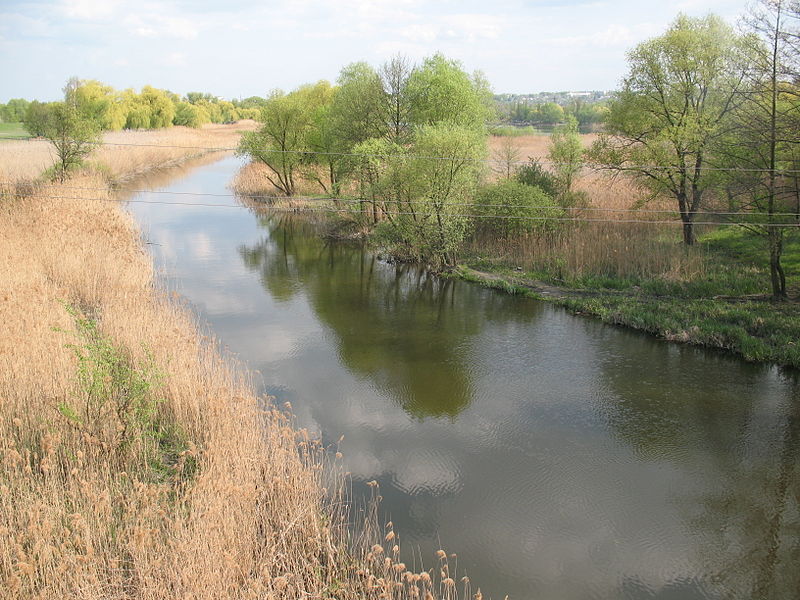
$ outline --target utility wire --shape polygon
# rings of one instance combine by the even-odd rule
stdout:
[[[257,150],[266,154],[286,154],[308,156],[332,156],[378,158],[394,158],[494,164],[522,166],[535,162],[541,165],[554,166],[573,166],[572,164],[545,160],[524,161],[520,160],[514,161],[486,158],[437,156],[406,154],[357,153],[347,152],[334,152],[303,150],[282,150],[263,148]],[[239,147],[216,147],[134,143],[96,141],[83,143],[100,146],[141,147],[229,152],[239,150]],[[764,173],[773,172],[786,175],[800,175],[800,169],[785,169],[726,167],[710,167],[703,167],[702,171],[723,172]],[[620,172],[645,170],[681,170],[673,165],[645,165],[610,167],[588,164],[580,167],[592,170],[608,170]],[[9,136],[1,139],[12,140],[26,140],[33,143],[47,141],[25,137],[13,137]]]
[[[569,217],[556,217],[517,215],[487,215],[459,214],[454,216],[475,219],[501,219],[531,221],[548,221],[594,223],[630,223],[684,225],[683,221],[669,220],[604,219]],[[198,207],[251,209],[261,207],[251,207],[241,204],[223,204],[184,202],[173,202],[150,200],[139,200],[135,199],[121,200],[114,198],[98,198],[78,196],[50,196],[51,199],[92,201],[102,201],[179,206],[193,206]],[[364,214],[357,210],[320,207],[316,208],[308,208],[272,207],[268,205],[264,207],[271,212],[306,212],[358,214]],[[693,221],[692,225],[739,225],[756,226],[772,228],[800,228],[800,223],[773,223],[733,222]],[[413,216],[423,218],[438,216],[436,212],[410,212],[399,211],[388,213],[392,216]],[[10,194],[22,198],[23,194]]]
[[[374,201],[355,197],[308,196],[262,195],[238,194],[224,194],[205,192],[185,192],[165,190],[131,189],[124,189],[125,193],[139,194],[174,195],[198,197],[243,198],[250,200],[263,201],[286,200],[319,202],[330,201],[349,203],[370,203]],[[612,208],[604,207],[563,207],[551,205],[487,204],[472,202],[447,203],[447,207],[472,207],[536,209],[556,209],[581,212],[586,211],[621,213],[650,214],[668,214],[677,215],[681,213],[677,210],[653,209]],[[725,216],[770,216],[768,212],[722,211],[694,211],[694,215]],[[95,191],[106,192],[108,188],[98,187],[68,186],[52,183],[39,185],[46,187],[84,191]],[[409,204],[406,200],[381,200],[375,202],[382,204]],[[797,212],[783,212],[781,213],[770,213],[774,216],[800,217]],[[0,185],[13,185],[13,183],[0,181]]]

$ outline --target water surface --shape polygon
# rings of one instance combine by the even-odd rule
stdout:
[[[794,600],[800,597],[800,483],[796,469],[800,444],[800,394],[795,376],[769,366],[749,365],[727,355],[671,344],[570,314],[552,305],[506,295],[463,282],[435,278],[412,266],[386,264],[361,246],[323,241],[305,220],[281,213],[261,217],[244,208],[150,204],[130,203],[166,285],[186,297],[220,340],[258,373],[262,391],[292,404],[300,422],[332,442],[344,435],[341,450],[359,492],[367,480],[380,481],[385,510],[394,522],[410,564],[416,547],[429,564],[441,542],[488,597],[541,600],[755,598]],[[149,183],[156,191],[221,195],[137,194],[132,199],[231,205],[226,185],[241,164],[237,158],[230,158]]]

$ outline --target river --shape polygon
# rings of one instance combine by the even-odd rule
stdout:
[[[464,282],[438,279],[413,266],[387,264],[360,246],[322,240],[307,221],[289,214],[259,215],[237,204],[226,186],[241,165],[240,158],[230,158],[138,182],[128,207],[140,225],[164,286],[181,294],[218,339],[256,373],[260,391],[291,403],[299,423],[333,443],[342,436],[343,467],[352,473],[356,495],[370,479],[379,481],[385,515],[393,520],[409,564],[420,554],[430,566],[440,542],[487,597],[534,600],[756,598],[795,599],[800,597],[800,387],[796,376],[772,366],[747,364],[731,356],[665,342],[568,313],[549,304],[507,295]]]

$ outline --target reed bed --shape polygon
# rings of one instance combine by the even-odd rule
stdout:
[[[441,552],[428,570],[400,563],[397,536],[391,527],[378,528],[374,505],[363,516],[348,511],[345,501],[346,481],[335,463],[336,457],[305,431],[297,429],[288,414],[255,395],[247,373],[219,353],[215,339],[200,334],[190,311],[155,285],[151,259],[142,249],[135,224],[106,190],[100,176],[87,173],[65,184],[85,188],[80,201],[68,199],[67,189],[19,184],[0,196],[0,316],[0,526],[0,596],[11,599],[37,599],[414,598],[453,598],[470,594],[469,582],[451,575],[448,556]],[[0,162],[8,172],[25,173],[19,153]],[[125,163],[141,169],[146,163],[119,153],[117,174],[126,175]]]
[[[230,149],[237,146],[241,131],[255,130],[257,124],[253,121],[242,121],[233,124],[219,125],[207,125],[199,129],[195,129],[178,126],[160,130],[108,132],[102,138],[109,145],[101,145],[86,159],[89,167],[116,178],[131,178],[149,170],[168,167],[183,161],[190,156],[199,156],[208,152],[208,148]],[[0,141],[0,179],[16,181],[36,179],[56,161],[51,144],[41,138],[30,140]]]
[[[466,254],[500,265],[514,267],[544,275],[558,282],[575,283],[588,279],[615,279],[631,281],[657,278],[669,282],[686,282],[704,276],[708,268],[707,259],[701,248],[686,249],[680,242],[680,226],[647,222],[679,219],[673,201],[658,198],[644,203],[645,192],[638,188],[631,179],[585,167],[574,183],[574,190],[585,195],[585,206],[569,210],[567,217],[595,222],[568,223],[555,234],[522,236],[504,239],[477,234],[467,243]],[[540,160],[546,165],[550,136],[521,136],[513,139],[523,160]],[[489,147],[496,151],[507,141],[492,136]],[[584,146],[588,147],[596,138],[595,134],[581,135]]]

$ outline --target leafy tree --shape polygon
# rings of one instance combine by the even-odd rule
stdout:
[[[774,299],[784,299],[787,295],[785,274],[781,262],[786,228],[782,226],[798,218],[787,219],[785,215],[791,212],[794,201],[800,198],[794,181],[781,175],[780,170],[794,168],[800,143],[797,127],[800,117],[800,90],[790,82],[798,65],[797,15],[792,15],[787,0],[761,0],[758,8],[752,7],[747,23],[756,37],[753,44],[755,59],[749,72],[747,92],[735,112],[735,125],[724,139],[721,165],[732,168],[717,174],[734,210],[756,213],[748,217],[739,217],[747,230],[766,239],[768,248],[772,294]]]
[[[314,85],[302,86],[290,94],[278,90],[271,94],[261,113],[262,126],[258,131],[246,133],[242,138],[238,152],[266,165],[270,171],[268,179],[275,188],[289,197],[296,193],[299,169],[309,161],[310,145],[310,134],[318,111],[330,97],[331,87],[328,82],[322,81]]]
[[[387,135],[386,119],[387,113],[383,87],[380,76],[371,66],[364,62],[356,62],[343,68],[337,81],[338,85],[330,114],[333,128],[346,144],[351,146],[372,138],[379,138]]]
[[[44,103],[34,100],[28,106],[24,117],[22,120],[24,128],[33,136],[40,137],[44,136],[45,127],[45,123],[48,113],[48,103]]]
[[[435,268],[455,266],[457,250],[463,241],[470,224],[466,207],[471,202],[483,167],[482,162],[486,154],[486,137],[481,131],[457,126],[446,122],[418,128],[415,141],[405,157],[394,159],[390,176],[391,188],[384,191],[384,198],[392,198],[392,208],[388,212],[388,220],[382,225],[384,240],[393,252],[424,261]]]
[[[570,195],[575,177],[579,174],[582,167],[583,148],[578,130],[578,121],[573,117],[568,115],[566,124],[556,128],[551,136],[548,157],[552,164],[559,186],[560,197],[566,198]]]
[[[94,148],[99,139],[100,131],[97,123],[85,117],[73,102],[55,102],[45,105],[41,113],[41,121],[37,123],[36,127],[40,128],[40,135],[48,139],[55,149],[57,158],[55,169],[56,175],[61,182],[65,181],[69,172],[80,166],[85,158]]]
[[[175,125],[198,128],[207,123],[210,122],[210,118],[203,106],[191,104],[187,102],[177,102],[175,109],[175,116],[173,122]]]
[[[560,123],[564,121],[565,113],[561,106],[553,102],[547,102],[537,106],[534,118],[534,122],[540,123],[551,124]]]
[[[410,115],[412,123],[420,125],[431,125],[441,123],[449,123],[455,126],[473,129],[485,129],[486,122],[492,114],[493,102],[491,92],[484,77],[480,74],[471,76],[464,71],[460,62],[448,59],[441,54],[436,54],[426,59],[410,76],[408,83],[408,93],[411,99]]]
[[[139,97],[139,102],[148,107],[150,119],[149,128],[154,129],[171,127],[175,116],[175,105],[168,92],[154,88],[150,86],[144,86]]]
[[[693,223],[710,183],[707,168],[714,148],[739,100],[744,83],[744,72],[748,59],[746,38],[737,34],[721,18],[711,15],[697,19],[681,15],[672,24],[665,34],[640,44],[628,54],[629,72],[617,97],[611,103],[605,125],[606,131],[593,146],[591,154],[593,160],[609,169],[628,172],[654,196],[669,195],[676,199],[683,224],[683,239],[688,246],[695,242]]]
[[[557,219],[564,217],[564,212],[552,197],[538,187],[525,185],[515,181],[506,181],[481,188],[476,196],[477,207],[475,211],[478,216],[476,223],[476,230],[499,236],[508,237],[522,234],[541,233],[557,229],[563,223]]]
[[[30,103],[26,100],[21,98],[16,99],[11,99],[4,105],[0,104],[0,121],[11,123],[14,122],[22,122],[25,118],[28,107]]]
[[[94,80],[79,80],[68,88],[68,101],[74,102],[78,109],[84,117],[97,123],[101,130],[119,130],[124,127],[127,119],[126,108],[119,93],[111,87]]]

